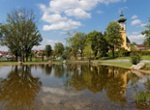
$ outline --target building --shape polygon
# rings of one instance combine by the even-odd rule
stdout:
[[[126,31],[126,23],[127,19],[125,18],[123,13],[121,11],[120,18],[118,20],[119,25],[120,23],[121,29],[121,35],[123,40],[122,47],[123,48],[126,50],[130,51],[130,45],[129,47],[130,42],[127,36]]]

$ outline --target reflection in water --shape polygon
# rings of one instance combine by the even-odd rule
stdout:
[[[115,109],[123,110],[132,110],[130,109],[136,110],[138,109],[143,110],[147,110],[139,107],[135,102],[134,96],[140,91],[144,91],[144,93],[150,93],[150,80],[148,80],[147,76],[142,76],[136,73],[132,73],[131,71],[123,69],[111,67],[101,66],[94,66],[75,64],[68,64],[66,65],[42,65],[34,66],[36,65],[28,66],[24,66],[14,67],[5,79],[0,78],[0,110],[50,110],[51,107],[54,110],[84,110],[117,110]],[[139,81],[144,81],[142,83]]]
[[[48,75],[51,75],[52,71],[52,65],[50,64],[46,65],[39,65],[39,68],[40,66],[43,71],[44,69],[44,73]]]
[[[35,98],[38,93],[40,89],[41,83],[38,78],[33,77],[31,73],[31,68],[27,66],[23,66],[19,68],[17,65],[9,74],[7,78],[2,80],[0,83],[0,103],[4,105],[3,108],[5,110],[36,110],[36,105],[34,105]]]
[[[97,93],[103,91],[101,90],[105,90],[110,100],[117,102],[125,102],[126,100],[125,95],[126,97],[126,90],[128,81],[127,77],[129,72],[126,70],[121,69],[112,67],[110,68],[104,66],[96,67],[89,67],[89,68],[85,66],[76,67],[79,68],[80,68],[81,72],[79,72],[79,71],[75,73],[70,77],[69,82],[70,86],[72,86],[77,90],[82,90],[87,89],[94,93]],[[77,70],[79,69],[75,69]]]

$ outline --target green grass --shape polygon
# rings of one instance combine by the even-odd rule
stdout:
[[[117,57],[119,58],[114,58],[117,60],[130,60],[130,57]]]
[[[145,56],[140,57],[144,60],[150,60],[150,55],[148,56],[149,55]]]
[[[131,59],[130,56],[128,57],[118,57],[114,59],[111,60],[130,60]],[[150,60],[150,54],[149,56],[147,55],[143,56],[141,56],[141,59],[144,60]]]
[[[129,69],[131,69],[129,68],[133,65],[129,62],[113,62],[105,61],[107,62],[103,61],[100,61],[101,66],[102,65],[111,66],[119,67]]]

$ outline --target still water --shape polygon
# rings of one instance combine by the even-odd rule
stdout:
[[[75,64],[70,64],[66,65],[41,65],[19,66],[8,66],[0,67],[0,110],[150,110],[150,105],[141,104],[137,103],[137,94],[141,93],[145,93],[150,94],[150,75],[144,75],[138,72],[133,72],[119,68],[102,66],[94,66]]]

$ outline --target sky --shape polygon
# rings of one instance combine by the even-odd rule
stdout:
[[[149,13],[150,11],[150,0],[0,0],[0,23],[6,23],[7,15],[9,13],[14,10],[24,8],[28,10],[33,10],[34,13],[36,17],[36,21],[38,29],[39,29],[43,39],[40,46],[36,47],[33,48],[36,49],[44,49],[45,45],[50,44],[51,44],[53,47],[56,42],[61,42],[66,45],[66,39],[69,37],[67,33],[70,32],[70,33],[77,32],[83,32],[87,33],[94,30],[102,32],[104,32],[107,26],[111,21],[116,21],[119,17],[121,9],[124,13],[124,14],[127,19],[126,25],[127,29],[127,35],[131,42],[135,42],[139,44],[143,43],[144,37],[141,33],[145,28],[145,25],[148,24],[148,21],[150,17]],[[0,47],[0,50],[4,50],[8,48],[5,47]]]

